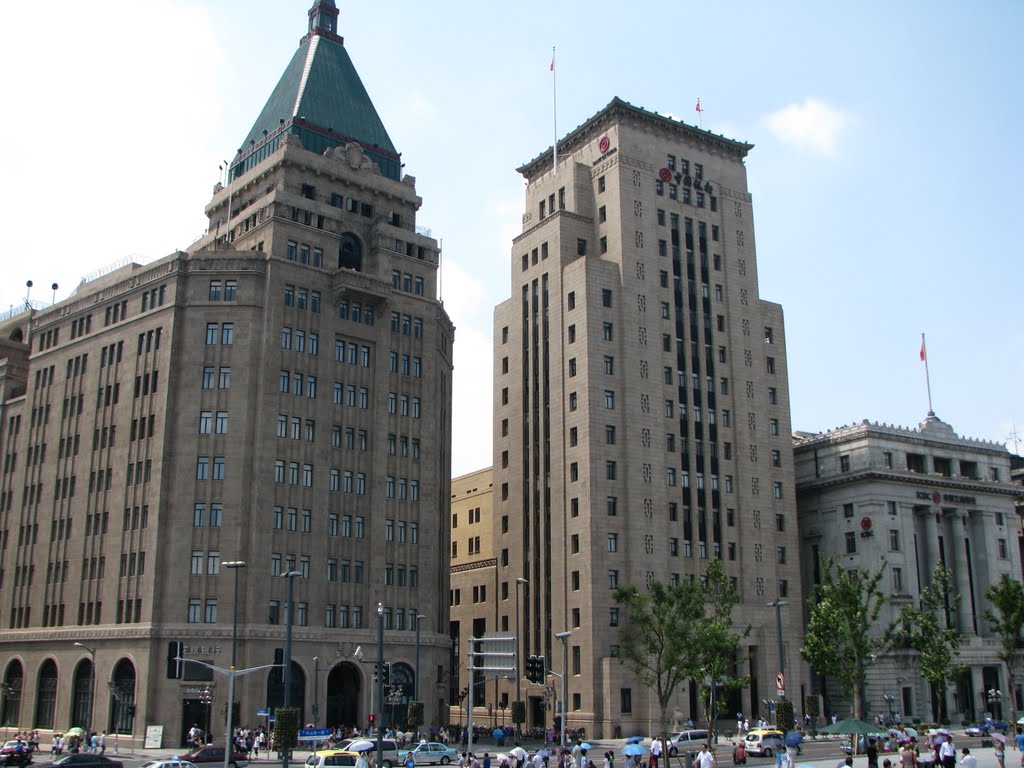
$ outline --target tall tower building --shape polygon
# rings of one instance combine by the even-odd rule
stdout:
[[[401,721],[419,680],[428,723],[441,708],[435,683],[448,661],[448,508],[450,493],[452,326],[438,295],[439,244],[416,220],[420,199],[345,50],[333,0],[318,0],[310,12],[307,33],[207,206],[209,232],[188,249],[144,266],[129,264],[84,282],[71,297],[49,308],[16,315],[1,323],[0,426],[0,626],[0,727],[63,730],[75,724],[140,738],[148,725],[163,725],[165,746],[176,746],[194,723],[223,735],[227,681],[199,664],[174,662],[176,654],[228,668],[237,618],[237,668],[260,667],[282,660],[289,624],[293,633],[291,703],[302,710],[302,723],[365,725],[371,710],[370,678],[381,624],[392,686],[383,719]],[[242,725],[267,724],[255,714],[286,702],[281,667],[239,677],[236,691]]]
[[[711,558],[721,558],[742,599],[734,615],[738,626],[751,625],[737,673],[750,676],[749,687],[733,695],[729,711],[768,715],[767,700],[775,700],[780,654],[774,601],[782,597],[782,659],[789,681],[787,695],[797,701],[803,685],[799,656],[800,587],[783,310],[759,297],[751,200],[743,160],[751,146],[615,100],[559,142],[555,166],[551,149],[519,169],[527,182],[523,232],[513,241],[512,298],[496,307],[494,333],[494,547],[498,561],[499,595],[512,595],[515,581],[524,577],[520,654],[544,655],[560,673],[562,646],[554,634],[569,630],[567,723],[596,737],[648,733],[659,722],[656,700],[616,658],[620,632],[627,616],[612,598],[615,587],[700,578]],[[696,685],[678,688],[670,713],[677,722],[699,718]],[[529,725],[552,722],[543,704],[544,689],[524,682]],[[502,600],[497,624],[515,610],[511,598]]]

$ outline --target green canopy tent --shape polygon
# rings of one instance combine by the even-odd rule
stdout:
[[[878,726],[872,725],[856,718],[846,718],[835,723],[819,728],[817,732],[832,734],[869,735],[876,734],[883,735],[887,732]]]

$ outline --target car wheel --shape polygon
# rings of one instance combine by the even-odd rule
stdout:
[[[383,764],[384,768],[393,768],[393,764],[391,760],[385,759],[384,761],[383,759]]]
[[[678,752],[677,748],[674,746],[669,749],[669,755],[672,757],[676,757]]]
[[[444,765],[448,765],[450,762],[450,758],[446,755],[441,758],[441,764]]]
[[[765,757],[769,757],[769,758],[773,756],[773,751],[769,748],[765,748],[763,752],[763,756]]]

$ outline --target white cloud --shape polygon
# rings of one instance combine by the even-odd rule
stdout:
[[[769,115],[767,119],[768,128],[781,140],[798,148],[826,155],[834,155],[839,136],[848,119],[843,113],[817,100],[808,98],[801,104],[791,104]]]

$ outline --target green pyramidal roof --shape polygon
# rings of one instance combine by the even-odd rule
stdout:
[[[337,12],[330,0],[320,0],[310,12],[310,32],[303,39],[250,131],[232,165],[232,175],[237,177],[275,150],[282,135],[289,132],[298,135],[307,149],[317,152],[354,142],[359,143],[380,167],[383,175],[398,179],[400,172],[400,158],[343,44],[343,39],[334,33]]]

